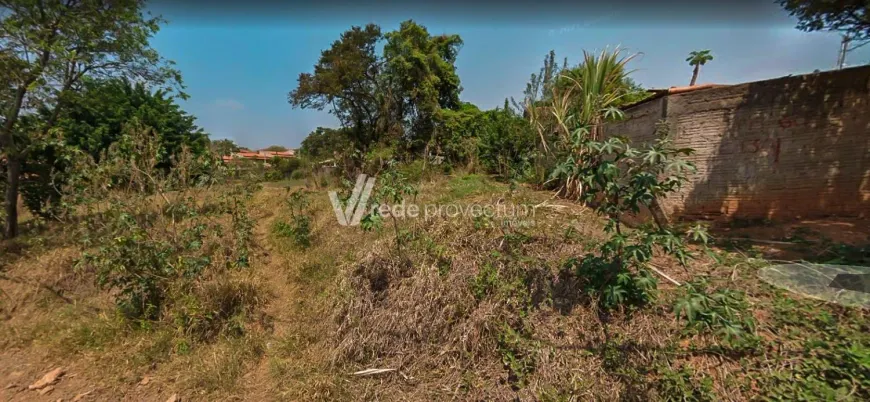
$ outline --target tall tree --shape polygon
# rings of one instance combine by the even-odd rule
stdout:
[[[159,29],[160,17],[145,17],[142,12],[145,0],[0,0],[0,7],[5,11],[0,18],[0,62],[4,81],[0,103],[3,107],[0,129],[0,150],[6,159],[6,221],[4,236],[8,238],[15,237],[18,232],[18,216],[17,203],[22,160],[33,140],[47,133],[55,124],[64,106],[64,101],[85,76],[128,76],[158,84],[174,82],[180,87],[180,75],[159,57],[156,51],[149,46],[148,40]],[[22,117],[36,112],[39,108],[52,110],[48,118],[36,126],[19,124]]]
[[[870,43],[870,3],[866,0],[779,0],[778,3],[788,11],[790,15],[798,18],[798,29],[809,32],[818,31],[826,31],[839,32],[843,37],[843,47],[838,64],[843,64],[846,53]]]
[[[690,82],[690,87],[695,85],[700,72],[700,66],[705,65],[709,61],[713,60],[713,56],[710,54],[710,50],[702,50],[700,51],[694,51],[690,52],[689,56],[686,60],[690,65],[694,67],[693,72],[692,78]]]
[[[86,77],[81,84],[80,90],[69,94],[65,101],[65,106],[56,125],[63,132],[65,142],[69,145],[77,147],[89,153],[97,159],[111,144],[118,141],[124,133],[124,126],[136,120],[141,124],[152,128],[159,136],[160,145],[164,150],[164,165],[168,165],[170,156],[177,154],[182,146],[188,146],[195,153],[205,152],[209,145],[207,135],[195,123],[195,118],[184,111],[166,91],[160,89],[154,90],[150,89],[142,82],[134,83],[127,78],[93,79]]]
[[[23,158],[21,189],[24,202],[31,212],[47,218],[54,216],[54,208],[61,195],[59,189],[66,181],[71,167],[67,155],[75,150],[85,151],[98,162],[111,145],[121,140],[128,132],[124,127],[131,124],[149,127],[155,131],[161,149],[159,166],[166,169],[170,166],[172,157],[178,155],[184,145],[194,154],[206,152],[208,148],[208,137],[194,122],[194,117],[187,114],[165,91],[148,89],[143,82],[134,83],[125,78],[96,79],[85,76],[77,92],[70,92],[64,99],[65,106],[59,114],[55,126],[60,135],[31,141]],[[39,122],[51,118],[52,109],[43,109],[38,113],[22,117]]]
[[[281,152],[287,151],[289,149],[285,147],[280,145],[271,145],[263,149],[266,151]]]
[[[409,19],[402,23],[398,30],[386,34],[386,43],[384,47],[385,70],[385,80],[390,83],[392,93],[397,100],[405,125],[406,138],[412,148],[420,148],[423,144],[428,146],[435,128],[437,112],[441,109],[459,109],[460,78],[456,73],[455,62],[462,44],[461,38],[457,35],[445,35],[431,36],[426,28]]]
[[[289,103],[294,107],[322,110],[330,106],[330,112],[337,117],[343,126],[350,129],[349,133],[354,142],[364,148],[371,142],[376,142],[384,131],[376,129],[384,114],[382,106],[384,93],[381,91],[379,79],[382,63],[376,51],[376,45],[382,37],[380,27],[374,24],[369,24],[364,27],[355,26],[340,35],[340,39],[333,42],[330,48],[321,52],[321,56],[314,68],[314,73],[301,73],[298,78],[298,85],[288,96]]]
[[[328,49],[323,51],[313,73],[300,73],[297,88],[289,93],[289,101],[293,107],[323,109],[329,107],[331,112],[338,117],[352,143],[363,152],[376,143],[402,140],[414,150],[429,144],[436,127],[439,109],[458,109],[461,88],[454,64],[462,43],[457,35],[430,35],[426,29],[412,21],[404,21],[398,30],[382,35],[379,27],[373,24],[349,29]],[[377,45],[385,39],[383,55],[377,53]]]
[[[349,140],[346,133],[346,129],[335,129],[318,127],[307,136],[302,142],[299,150],[300,155],[309,157],[315,160],[319,160],[332,158],[338,153],[343,153],[348,151],[350,147]]]
[[[236,152],[239,152],[240,148],[235,142],[229,139],[220,139],[218,140],[212,140],[210,144],[212,151],[222,156],[226,156]]]

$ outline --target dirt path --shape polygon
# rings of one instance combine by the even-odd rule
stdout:
[[[70,304],[50,294],[52,286],[40,288],[40,284],[54,285],[52,278],[63,274],[51,271],[28,275],[27,260],[36,256],[25,256],[3,273],[7,278],[26,277],[29,283],[17,283],[5,279],[0,285],[0,300],[13,296],[29,301],[7,321],[0,321],[0,331],[24,339],[19,347],[9,343],[0,352],[0,401],[71,401],[77,397],[81,400],[134,400],[165,401],[175,393],[184,400],[204,399],[197,395],[187,395],[177,382],[180,373],[171,372],[175,365],[171,360],[159,365],[141,368],[144,374],[111,372],[109,376],[105,375],[105,364],[99,362],[99,351],[87,351],[63,357],[54,352],[56,345],[46,347],[40,343],[50,333],[32,334],[16,334],[28,328],[29,321],[37,322],[51,319],[51,315]],[[305,301],[313,296],[295,280],[300,260],[296,252],[276,247],[269,235],[273,222],[281,217],[283,189],[267,187],[257,194],[251,204],[251,213],[256,222],[254,234],[258,246],[256,260],[252,265],[252,273],[263,286],[268,301],[262,313],[266,325],[255,328],[247,335],[261,341],[264,346],[261,355],[250,361],[246,361],[237,386],[226,392],[208,398],[228,399],[267,400],[282,399],[275,363],[287,359],[287,343],[317,328],[318,315],[313,315]],[[57,367],[63,368],[63,374],[54,382],[39,390],[30,390],[26,388]],[[106,314],[112,306],[108,304],[94,309],[91,315]],[[32,306],[30,299],[46,299],[49,308]]]

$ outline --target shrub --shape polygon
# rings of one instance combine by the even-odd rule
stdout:
[[[86,162],[76,168],[78,174],[65,189],[66,201],[80,206],[86,214],[79,232],[83,253],[77,264],[78,268],[93,272],[99,285],[112,291],[119,308],[127,317],[143,320],[162,320],[179,324],[185,333],[196,333],[198,337],[214,336],[244,309],[236,302],[214,302],[215,295],[207,290],[211,279],[249,265],[254,222],[247,213],[247,203],[258,185],[255,180],[246,180],[244,185],[231,186],[215,198],[210,187],[221,184],[228,173],[223,165],[207,156],[194,156],[183,150],[168,170],[157,169],[161,150],[152,132],[132,128],[124,143],[113,145],[99,163]],[[119,148],[131,146],[130,153]],[[249,295],[238,300],[252,300]],[[124,181],[112,180],[124,176]]]
[[[579,277],[584,278],[584,292],[599,299],[600,306],[607,309],[621,305],[642,306],[653,299],[657,285],[656,278],[649,272],[648,265],[656,248],[676,257],[681,264],[686,264],[689,255],[680,235],[664,226],[642,226],[630,232],[623,227],[621,220],[627,213],[639,213],[641,206],[650,207],[660,197],[677,190],[686,179],[685,173],[694,169],[691,164],[679,157],[692,151],[674,148],[668,137],[667,125],[660,124],[657,129],[658,139],[643,151],[632,147],[625,139],[613,137],[598,141],[592,140],[585,128],[575,129],[575,153],[560,164],[552,174],[553,178],[560,178],[578,190],[581,199],[591,205],[597,214],[608,219],[604,229],[610,237],[598,246],[596,252],[587,254],[574,264]],[[693,229],[692,233],[697,239],[706,240],[705,231],[700,226]]]
[[[750,339],[754,331],[755,323],[751,315],[746,311],[747,306],[742,293],[728,289],[718,289],[709,293],[707,281],[702,278],[683,284],[682,293],[673,306],[677,319],[686,319],[686,327],[693,329],[714,331],[730,343]]]
[[[273,227],[273,232],[280,237],[284,237],[291,238],[295,245],[304,248],[310,247],[311,241],[311,220],[307,210],[309,203],[308,198],[308,193],[304,190],[297,190],[289,193],[286,203],[290,211],[291,215],[289,223],[281,221],[276,221]]]
[[[290,179],[295,180],[301,180],[305,178],[309,175],[309,172],[305,170],[299,169],[301,170],[296,170],[291,173],[290,175]]]
[[[530,126],[522,117],[517,115],[511,110],[506,108],[485,112],[479,118],[479,160],[487,172],[499,175],[505,178],[525,179],[530,175],[535,154],[537,139]]]

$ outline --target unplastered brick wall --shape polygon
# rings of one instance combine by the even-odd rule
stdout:
[[[626,120],[606,126],[606,135],[624,135],[637,144],[653,139],[656,121],[666,120],[677,147],[693,148],[696,152],[690,158],[698,170],[682,190],[662,202],[665,212],[672,217],[716,219],[728,218],[780,220],[829,216],[870,216],[870,66],[847,69],[694,91],[664,96],[626,109]]]

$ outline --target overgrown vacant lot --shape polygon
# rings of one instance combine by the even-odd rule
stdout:
[[[757,245],[742,241],[717,241],[709,253],[693,244],[694,257],[685,269],[669,258],[655,257],[652,265],[683,285],[678,287],[660,277],[655,302],[638,309],[602,311],[586,291],[590,280],[578,274],[579,258],[603,239],[603,223],[591,210],[524,187],[514,188],[478,175],[458,174],[422,182],[416,203],[473,203],[526,205],[534,208],[534,226],[507,226],[484,218],[422,219],[385,222],[378,231],[338,225],[324,189],[293,198],[287,190],[273,185],[258,189],[241,205],[253,226],[249,252],[241,256],[235,246],[237,212],[208,212],[207,201],[196,204],[210,225],[224,223],[235,231],[208,234],[197,247],[210,248],[203,278],[162,294],[164,313],[134,319],[117,304],[119,288],[100,288],[99,261],[84,259],[74,223],[31,226],[22,238],[0,244],[0,390],[3,400],[70,400],[84,393],[83,400],[165,400],[174,394],[185,400],[547,400],[634,399],[705,400],[790,399],[865,400],[870,397],[870,327],[866,311],[798,297],[761,283],[755,272],[770,259],[828,260],[846,255],[850,263],[868,265],[868,221],[848,221],[719,228],[712,236],[731,239],[747,236],[779,242]],[[27,389],[28,385],[58,366],[65,372],[48,392]],[[688,305],[698,313],[692,323],[674,310]],[[366,369],[395,369],[372,375],[351,374]],[[223,187],[201,196],[200,200],[218,199]],[[153,234],[169,221],[155,217]],[[94,244],[88,254],[109,256],[95,251],[108,244]],[[853,234],[845,239],[835,237],[846,230]],[[734,326],[745,333],[729,337]]]

